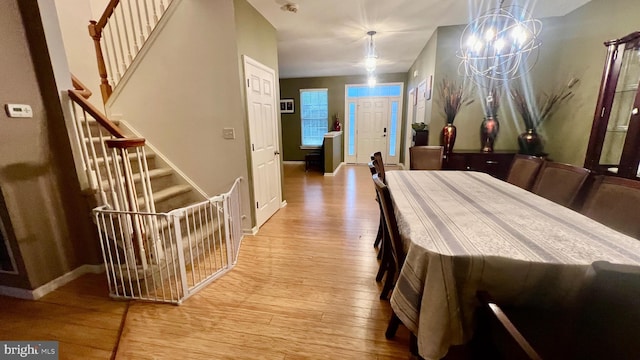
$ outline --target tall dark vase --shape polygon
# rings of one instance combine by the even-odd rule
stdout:
[[[535,129],[529,129],[523,133],[518,136],[519,154],[534,155],[538,156],[543,154],[543,146],[541,137],[537,133]]]
[[[488,116],[483,121],[480,128],[480,132],[482,151],[485,152],[493,152],[494,143],[497,136],[499,132],[499,123],[496,117]]]
[[[447,123],[442,131],[441,138],[441,143],[444,148],[445,157],[447,157],[452,151],[455,143],[457,130],[455,126],[451,123]]]

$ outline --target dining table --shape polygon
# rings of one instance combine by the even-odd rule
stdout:
[[[470,340],[474,331],[474,315],[478,305],[476,294],[480,290],[489,292],[493,298],[505,304],[554,308],[570,305],[593,276],[592,262],[602,260],[617,264],[640,265],[640,241],[618,232],[575,211],[484,173],[469,171],[433,171],[398,170],[386,172],[386,181],[390,191],[400,234],[407,255],[391,297],[391,307],[400,320],[417,336],[419,354],[426,359],[440,359],[445,356],[451,346],[464,344]]]

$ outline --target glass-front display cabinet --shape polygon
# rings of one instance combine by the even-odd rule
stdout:
[[[585,167],[599,174],[617,175],[622,177],[640,179],[639,163],[640,159],[640,94],[639,90],[640,78],[640,32],[634,32],[622,38],[605,42],[608,50],[600,90],[585,161]]]

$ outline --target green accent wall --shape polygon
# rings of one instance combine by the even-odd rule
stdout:
[[[328,132],[332,127],[336,112],[344,125],[345,115],[345,86],[355,84],[366,84],[366,78],[363,74],[362,76],[347,76],[300,78],[280,79],[280,98],[293,98],[295,103],[295,113],[291,114],[281,114],[282,128],[282,147],[283,159],[286,161],[303,161],[305,154],[313,150],[306,150],[300,149],[301,143],[301,123],[299,110],[300,100],[300,89],[324,88],[328,89],[328,110],[329,118],[327,124]],[[377,75],[378,83],[404,82],[406,88],[407,77],[407,73],[394,73],[392,74],[383,74]],[[403,111],[403,120],[406,114]],[[344,157],[339,161],[343,161]]]
[[[606,52],[603,41],[624,36],[631,32],[640,30],[637,15],[640,11],[640,3],[636,0],[594,0],[564,16],[544,19],[541,35],[542,45],[537,63],[526,78],[534,92],[548,91],[567,82],[573,77],[580,79],[578,86],[574,88],[575,97],[561,105],[556,112],[540,129],[549,158],[553,160],[582,166],[593,120]],[[441,130],[445,123],[438,92],[438,85],[444,78],[455,79],[459,82],[464,81],[459,68],[459,39],[465,25],[439,27],[428,41],[407,74],[409,79],[407,91],[418,86],[419,81],[433,73],[433,100],[428,102],[424,121],[430,124],[430,144],[439,144]],[[455,150],[480,150],[479,128],[483,118],[480,93],[476,90],[475,103],[461,110],[454,123],[458,129]],[[517,150],[517,136],[526,130],[520,117],[510,105],[508,96],[502,95],[499,113],[500,131],[495,144],[495,150]],[[412,76],[417,70],[417,77]]]

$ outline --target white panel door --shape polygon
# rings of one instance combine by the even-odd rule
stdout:
[[[275,72],[271,69],[244,55],[244,60],[248,115],[250,131],[252,168],[253,172],[252,176],[256,214],[256,222],[258,227],[265,223],[280,207],[282,200],[280,170],[281,165],[278,147],[279,137],[277,123],[278,115],[275,92]]]
[[[356,163],[368,163],[370,160],[370,155],[379,150],[382,154],[386,163],[387,147],[387,133],[389,121],[389,103],[388,98],[363,98],[358,100],[356,120],[357,134],[357,156]]]
[[[415,88],[409,91],[407,113],[407,123],[405,144],[404,163],[404,167],[408,170],[410,166],[409,149],[413,144],[413,132],[411,124],[415,122],[413,117],[416,107],[416,93],[417,89]],[[424,115],[424,109],[423,112]]]

